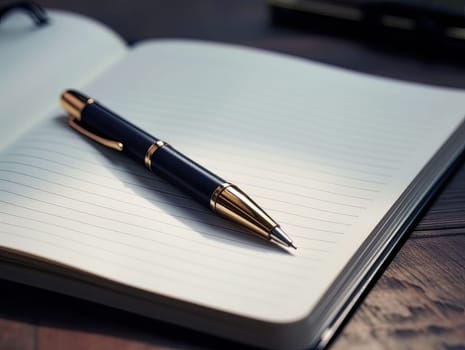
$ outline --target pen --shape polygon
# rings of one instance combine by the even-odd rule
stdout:
[[[94,100],[74,90],[66,90],[61,97],[61,103],[63,107],[69,114],[68,122],[71,127],[100,144],[124,153],[138,162],[145,165],[149,170],[167,180],[216,213],[245,227],[259,236],[265,239],[284,246],[296,248],[291,239],[269,215],[241,190],[236,186],[222,179],[176,150],[170,145],[150,135],[117,115]]]

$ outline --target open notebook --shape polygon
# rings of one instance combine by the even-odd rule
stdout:
[[[465,141],[465,92],[422,86],[368,76],[278,54],[219,44],[173,40],[145,42],[128,49],[115,34],[87,19],[62,12],[51,12],[51,24],[35,30],[21,14],[11,16],[0,25],[0,90],[1,102],[0,211],[1,277],[58,291],[250,344],[273,348],[293,349],[325,344],[432,192],[435,186],[463,149]],[[68,127],[58,102],[61,91],[77,87],[142,128],[166,140],[188,156],[243,188],[291,235],[299,250],[287,252],[248,234],[240,228],[216,216],[134,162],[84,138]]]

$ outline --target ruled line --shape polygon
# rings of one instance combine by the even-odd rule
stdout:
[[[224,283],[215,283],[215,276],[208,275],[208,279],[205,279],[206,276],[199,275],[194,271],[190,271],[189,273],[180,275],[176,273],[176,269],[169,269],[175,273],[155,274],[153,270],[139,263],[136,267],[110,260],[78,250],[53,242],[41,239],[36,237],[32,238],[22,233],[15,232],[15,233],[3,231],[0,230],[0,234],[16,237],[21,237],[36,243],[40,243],[88,257],[108,264],[111,266],[117,265],[121,268],[135,272],[141,273],[146,278],[152,276],[153,280],[162,278],[164,281],[169,280],[174,283],[183,283],[185,288],[190,288],[194,286],[202,288],[205,292],[209,291],[221,293],[231,296],[236,296],[257,302],[264,302],[270,305],[274,304],[277,296],[288,297],[292,288],[286,288],[283,290],[277,291],[272,288],[268,288],[269,293],[264,296],[263,293],[239,293],[237,288],[224,288]],[[256,286],[251,279],[248,283],[248,288],[252,291],[263,291],[263,285]],[[168,271],[169,266],[161,263]],[[190,280],[186,285],[186,279]]]
[[[166,91],[163,93],[160,89],[156,89],[153,93],[155,97],[149,100],[144,98],[138,99],[141,103],[129,104],[120,101],[126,101],[130,102],[131,96],[126,95],[121,97],[121,99],[114,99],[113,105],[117,104],[114,108],[130,110],[138,114],[138,119],[142,118],[141,115],[149,115],[148,118],[153,118],[154,115],[161,115],[165,117],[170,115],[189,114],[191,115],[196,106],[202,107],[198,103],[198,101],[205,101],[204,96],[193,98],[195,95],[188,94],[181,105],[173,103],[178,97]],[[411,132],[406,132],[405,136],[401,136],[403,129],[396,124],[397,128],[391,127],[389,123],[384,123],[381,128],[373,121],[367,130],[360,130],[356,128],[355,119],[353,125],[346,125],[345,123],[343,128],[339,125],[346,120],[347,115],[331,108],[326,103],[323,109],[318,104],[313,103],[311,107],[312,114],[315,116],[313,120],[316,125],[322,125],[322,130],[328,131],[340,129],[341,131],[346,132],[352,128],[355,136],[361,135],[363,138],[380,136],[377,140],[382,140],[385,136],[384,132],[391,130],[393,139],[403,139],[406,144],[409,136],[411,136]],[[254,100],[242,99],[240,105],[237,104],[233,105],[223,104],[221,110],[214,112],[218,114],[220,122],[233,118],[233,116],[236,121],[238,113],[247,113],[247,116],[259,118],[266,114],[269,121],[275,120],[281,123],[282,114],[277,114],[275,110],[280,110],[287,115],[292,114],[293,121],[297,122],[301,120],[305,121],[308,111],[303,108],[299,108],[298,103],[291,105],[288,104],[281,107],[279,103],[280,99],[273,106],[273,110],[268,110],[264,105],[257,106]],[[365,127],[369,124],[370,120],[366,118],[361,121]],[[406,129],[407,127],[415,125],[411,123],[406,123]],[[328,120],[327,115],[330,115],[334,120]],[[159,101],[159,105],[154,103],[155,99]],[[229,113],[228,108],[233,110]],[[160,104],[165,102],[166,106]],[[285,129],[286,124],[282,125]],[[381,120],[375,120],[379,123]],[[245,106],[248,102],[249,106]],[[379,135],[375,134],[379,131]]]
[[[248,267],[255,266],[258,270],[268,271],[272,274],[281,271],[285,272],[288,265],[293,266],[293,272],[290,274],[302,277],[302,274],[296,274],[296,270],[300,270],[305,274],[309,272],[307,268],[308,264],[312,262],[316,262],[321,259],[314,257],[308,258],[305,266],[284,261],[273,267],[273,269],[267,269],[268,265],[263,265],[261,259],[249,254],[245,251],[228,249],[228,247],[221,247],[222,256],[220,256],[209,253],[202,252],[202,256],[206,254],[207,257],[216,258]],[[145,249],[146,245],[141,246],[117,240],[110,238],[106,235],[102,237],[96,234],[74,228],[69,225],[61,225],[51,221],[36,219],[28,216],[24,216],[3,211],[0,211],[0,213],[26,221],[30,221],[48,226],[52,226],[63,230],[63,232],[74,232],[80,235],[87,236],[104,241],[130,247],[137,249]],[[179,238],[188,241],[191,245],[177,245],[165,240],[156,240],[152,238],[149,239],[132,233],[105,228],[105,231],[120,233],[127,236],[143,240],[147,243],[156,243],[157,247],[161,247],[161,249],[170,248],[194,254],[198,254],[200,250],[191,249],[196,246],[201,249],[205,246],[213,248],[214,253],[220,246],[205,242],[200,243],[183,237]],[[7,204],[20,208],[40,213],[40,211],[8,202]],[[60,216],[46,213],[49,215],[60,217]],[[86,223],[81,221],[73,221],[79,223]],[[100,230],[95,232],[103,233]],[[154,253],[159,251],[153,251]],[[247,259],[245,262],[243,259]],[[224,254],[226,252],[229,254]]]
[[[119,244],[124,248],[133,248],[138,251],[152,254],[156,253],[157,257],[161,256],[170,257],[169,255],[163,254],[166,250],[154,251],[143,246],[138,246],[119,242],[108,238],[104,238],[81,231],[73,230],[83,237],[88,236],[101,242],[100,245],[91,244],[81,239],[80,240],[43,230],[22,225],[5,222],[0,222],[0,224],[23,229],[39,234],[40,233],[47,236],[53,236],[55,242],[62,241],[68,243],[72,243],[73,246],[78,245],[84,246],[107,253],[117,258],[123,256],[140,262],[149,266],[163,266],[165,269],[174,273],[191,273],[191,266],[197,266],[205,268],[208,272],[217,271],[214,273],[220,275],[228,270],[224,262],[231,263],[235,265],[251,266],[251,261],[247,265],[237,260],[227,259],[221,259],[217,256],[203,256],[203,258],[208,257],[214,260],[209,264],[195,258],[195,255],[190,255],[190,259],[185,255],[179,257],[180,261],[184,261],[187,265],[184,268],[185,270],[174,269],[172,265],[159,264],[159,258],[152,259],[142,258],[139,252],[139,255],[129,254],[120,250],[116,252],[106,247],[106,244],[111,243]],[[243,269],[236,271],[232,271],[231,274],[264,282],[269,278],[276,275],[277,271],[284,273],[284,269],[267,269],[259,264],[254,264],[254,273],[249,269]],[[302,278],[302,274],[296,274],[295,270],[291,272],[294,277]],[[223,279],[217,279],[218,282],[225,283],[229,283],[234,282]],[[291,285],[298,286],[298,279],[294,279]],[[187,249],[181,249],[186,253],[197,252]],[[205,273],[197,275],[202,278],[206,277]],[[70,228],[64,226],[65,232],[69,232]],[[62,245],[63,248],[70,249],[69,245]],[[271,287],[271,291],[278,288]],[[117,262],[117,259],[110,262]],[[21,217],[21,219],[29,219],[27,218]],[[9,215],[7,213],[1,212],[1,213]],[[133,265],[139,265],[139,262]],[[268,278],[264,278],[267,274]],[[78,252],[81,250],[74,250]]]
[[[307,179],[318,182],[357,190],[375,193],[379,193],[380,189],[369,188],[357,186],[322,180],[317,178],[307,177]],[[88,164],[92,164],[99,167],[101,163],[95,160],[93,161],[88,159],[88,152],[87,150],[77,148],[73,148],[73,159],[87,162]],[[43,151],[51,154],[60,155],[67,158],[69,157],[69,153],[61,152],[55,149],[37,146],[22,146],[20,150],[39,151]],[[144,178],[153,178],[153,174],[148,174],[145,168],[143,171],[133,171],[138,169],[132,169],[125,172]],[[252,174],[249,172],[235,170],[235,173],[247,175],[248,177],[264,179],[262,176]],[[295,185],[295,183],[288,181],[284,181],[281,179],[274,178],[273,181],[279,184]],[[320,188],[309,186],[304,183],[299,183],[298,186],[302,188],[320,190]],[[124,172],[122,169],[116,166],[106,165],[107,168],[122,172]],[[76,151],[87,155],[87,158],[76,156]],[[40,142],[43,144],[47,144],[51,143],[50,140],[45,140]],[[54,142],[54,144],[63,144],[59,142]],[[97,152],[93,153],[97,155]],[[278,174],[275,171],[274,174]]]
[[[39,169],[43,171],[60,175],[67,177],[70,177],[78,181],[84,182],[114,190],[118,190],[124,192],[116,187],[97,182],[90,181],[77,176],[69,175],[52,170],[49,168],[44,168],[32,165],[28,163],[24,163],[17,161],[0,161],[0,163],[7,163],[25,166],[27,167]],[[146,186],[122,180],[120,181],[124,184],[151,190],[152,191],[161,193],[169,196],[173,196],[173,199],[184,199],[187,201],[191,201],[189,197],[177,192],[173,192],[151,186]],[[314,208],[303,203],[297,203],[288,201],[280,200],[274,197],[269,197],[261,195],[256,195],[255,197],[263,199],[268,199],[271,201],[279,203],[287,204],[291,206],[296,206],[311,209]],[[317,201],[339,206],[360,209],[365,209],[365,207],[361,206],[352,205],[334,201],[321,199],[321,198],[307,196],[307,198],[311,198]],[[61,165],[67,168],[66,165],[55,162],[55,164]],[[43,161],[47,162],[47,158],[42,158]],[[292,210],[286,213],[292,214]],[[101,178],[106,178],[102,174]],[[74,169],[79,170],[79,167]],[[158,200],[160,202],[164,201]]]
[[[391,176],[385,172],[371,170],[354,167],[352,162],[348,160],[345,160],[343,165],[341,164],[341,160],[329,158],[323,162],[311,154],[306,154],[307,161],[311,162],[312,166],[311,171],[320,171],[336,177],[342,171],[349,171],[353,173],[359,174],[359,176],[341,175],[344,178],[351,178],[363,182],[371,182],[376,183]],[[240,167],[244,162],[239,158],[242,156],[229,152],[227,161],[221,159],[226,155],[222,153],[215,158],[215,162],[226,164],[230,166]],[[286,169],[291,172],[294,170],[310,170],[309,168],[302,167],[302,164],[297,160],[292,161],[288,159],[286,162]],[[247,155],[247,159],[254,160],[258,164],[263,162],[263,158],[258,158],[249,152]],[[364,177],[360,177],[360,175],[369,176],[377,178],[366,181]],[[210,148],[208,143],[204,143],[206,148]],[[57,145],[63,146],[63,144],[55,141]],[[227,145],[227,143],[221,142],[223,147]],[[270,169],[262,168],[264,170],[273,171]],[[270,150],[263,150],[263,152],[270,152]],[[324,169],[320,169],[316,167],[323,167]],[[180,133],[178,133],[178,137],[181,137]],[[44,141],[52,143],[54,141]],[[192,134],[187,136],[192,137]],[[66,138],[63,139],[65,143]],[[325,170],[327,168],[332,170]],[[196,143],[199,144],[200,140]],[[194,150],[190,150],[192,153]]]
[[[322,174],[344,179],[356,181],[361,183],[365,183],[377,185],[381,185],[386,184],[386,181],[383,181],[358,177],[329,171],[322,169],[312,167],[312,172],[317,172]],[[294,170],[307,170],[290,165],[289,167],[289,171],[279,171],[279,169],[273,169],[260,167],[256,167],[255,170],[268,171],[273,170],[274,173],[281,175],[287,175]],[[69,139],[63,138],[63,142],[56,141],[48,139],[44,140],[40,138],[36,137],[36,135],[32,135],[30,138],[34,140],[38,140],[42,143],[54,144],[63,148],[65,141],[69,141]],[[89,149],[84,150],[74,147],[72,148],[76,151],[80,151],[84,153],[99,154],[98,151]],[[304,180],[312,180],[312,176],[303,176],[299,173],[298,177]],[[221,162],[221,160],[216,160],[217,162]],[[231,165],[231,162],[226,163]],[[321,180],[320,180],[320,182],[326,182]],[[376,176],[376,174],[373,175]]]
[[[369,201],[373,200],[373,197],[364,196],[348,194],[341,192],[327,190],[311,186],[302,186],[294,184],[291,184],[292,186],[310,190],[310,191],[321,192],[338,196]],[[55,152],[51,150],[47,150],[35,148],[31,148],[31,151],[27,153],[14,152],[6,154],[15,157],[39,159],[52,162],[50,159],[34,155],[34,151],[42,151],[49,154],[66,156],[62,153]],[[271,187],[258,185],[245,179],[242,183],[251,187],[257,188],[294,195],[299,197],[318,198],[314,196],[305,195],[301,193],[288,190],[284,191],[279,189],[279,186]],[[160,183],[164,183],[164,180],[160,179],[152,174],[145,175],[122,169],[121,168],[109,167],[109,168],[117,170],[122,173],[134,175],[145,179],[149,179]],[[81,158],[78,157],[74,160],[81,160],[88,164],[98,165],[98,163],[88,162]],[[55,164],[65,165],[65,163],[54,160]],[[284,184],[280,180],[275,180],[275,184]],[[75,169],[80,168],[76,166],[68,165],[68,167]],[[89,172],[95,174],[97,173]]]

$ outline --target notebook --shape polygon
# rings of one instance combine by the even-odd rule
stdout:
[[[463,91],[412,84],[356,73],[290,56],[243,47],[188,40],[145,41],[128,48],[117,35],[93,20],[69,13],[50,11],[50,25],[35,29],[22,14],[12,14],[0,24],[0,86],[2,127],[0,131],[0,277],[93,301],[248,344],[273,349],[295,349],[324,346],[397,244],[465,147],[465,95]],[[66,116],[59,106],[59,95],[67,88],[79,89],[148,132],[163,139],[200,164],[241,187],[271,215],[293,239],[299,249],[288,251],[254,237],[240,227],[218,217],[136,163],[77,134],[66,124]]]

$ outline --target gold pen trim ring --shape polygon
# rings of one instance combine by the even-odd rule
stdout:
[[[216,212],[216,205],[218,198],[222,191],[226,189],[227,187],[232,186],[232,184],[225,182],[217,187],[212,194],[210,198],[210,207],[213,212]]]
[[[145,165],[149,170],[153,170],[151,168],[151,160],[154,153],[159,149],[167,145],[164,141],[159,140],[149,146],[145,155],[144,160]]]

